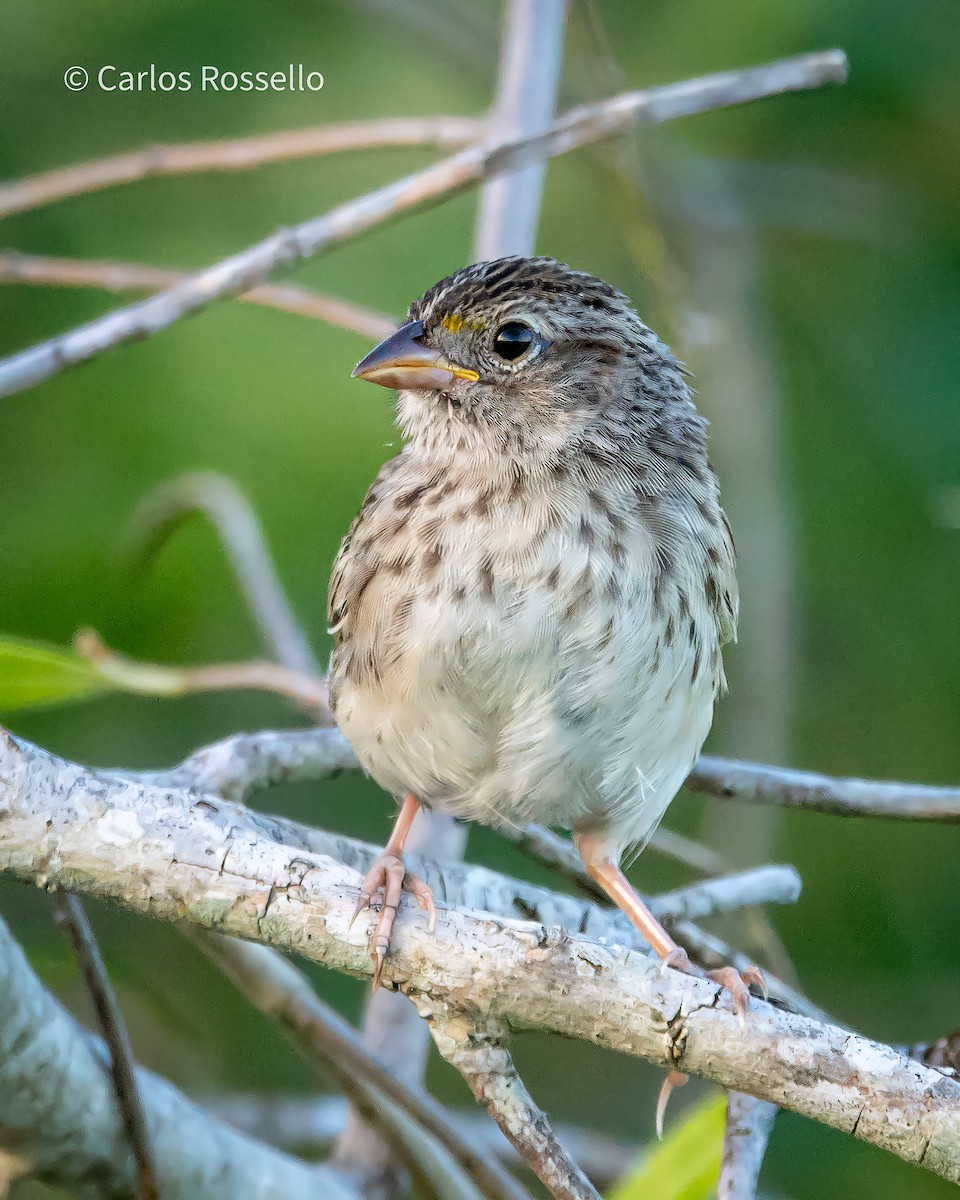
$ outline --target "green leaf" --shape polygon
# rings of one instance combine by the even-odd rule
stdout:
[[[15,638],[0,637],[0,712],[8,713],[20,709],[56,705],[86,699],[116,689],[89,661],[71,650]]]
[[[725,1094],[720,1093],[687,1111],[682,1118],[672,1126],[664,1140],[645,1152],[636,1168],[627,1174],[610,1192],[607,1200],[706,1200],[716,1194],[725,1128]]]

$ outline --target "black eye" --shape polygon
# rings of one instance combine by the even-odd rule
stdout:
[[[506,361],[511,362],[515,361],[525,354],[535,344],[536,335],[533,329],[528,325],[519,321],[511,321],[505,323],[498,328],[493,338],[493,349],[498,356]]]

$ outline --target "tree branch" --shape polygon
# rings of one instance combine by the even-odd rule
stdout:
[[[600,1200],[599,1194],[557,1138],[546,1115],[532,1099],[516,1069],[506,1041],[506,1029],[494,1022],[481,1023],[462,1014],[450,1015],[435,1011],[428,999],[418,1000],[418,1008],[427,1021],[441,1056],[459,1071],[471,1089],[476,1099],[487,1111],[530,1168],[557,1200]]]
[[[733,799],[755,804],[807,809],[842,816],[868,816],[951,823],[960,822],[960,788],[940,787],[915,784],[829,777],[818,773],[726,759],[704,757],[700,759],[684,786],[690,790],[723,799]]]
[[[634,92],[570,111],[543,134],[505,141],[497,146],[472,146],[439,163],[268,238],[254,246],[201,271],[160,294],[124,308],[0,361],[0,398],[34,386],[65,369],[88,360],[110,348],[154,334],[213,301],[246,292],[273,273],[313,257],[330,246],[368,231],[393,217],[463,191],[492,176],[571,151],[636,124],[661,122],[786,92],[812,88],[846,79],[847,63],[842,51],[832,50],[737,71],[722,72],[646,91]]]
[[[314,127],[246,137],[181,144],[157,145],[41,173],[0,186],[0,219],[75,196],[150,178],[212,172],[241,172],[269,164],[348,151],[414,146],[456,149],[476,139],[482,130],[482,122],[466,117],[439,116],[420,118],[389,118]]]
[[[136,291],[158,292],[182,282],[191,276],[189,272],[127,262],[55,258],[8,251],[0,254],[0,283],[96,288],[117,293]],[[242,301],[310,318],[378,340],[382,339],[397,326],[385,315],[341,299],[293,285],[261,285],[237,296]]]
[[[384,978],[431,1005],[436,1016],[459,1013],[465,1004],[484,1019],[589,1040],[772,1102],[867,1141],[960,1183],[960,1084],[884,1046],[841,1029],[757,1001],[741,1027],[717,984],[662,969],[615,944],[605,945],[566,930],[441,907],[433,933],[415,907],[404,905]],[[96,776],[6,734],[0,737],[0,869],[29,882],[91,893],[160,918],[181,920],[299,952],[334,969],[369,978],[366,928],[351,927],[359,885],[358,873],[338,862],[270,839],[251,815],[210,796]]]
[[[94,631],[84,630],[77,634],[74,641],[77,652],[87,658],[101,676],[123,690],[144,695],[171,697],[210,691],[253,690],[270,692],[293,700],[319,720],[330,721],[326,680],[267,661],[256,661],[187,667],[181,666],[171,667],[129,659],[106,646]]]
[[[777,1112],[775,1104],[731,1091],[727,1098],[727,1119],[717,1196],[717,1200],[756,1200],[759,1173]]]
[[[119,1118],[102,1043],[86,1034],[68,1012],[43,988],[4,922],[0,919],[0,1147],[14,1153],[25,1173],[61,1188],[96,1187],[100,1195],[116,1200],[127,1200],[136,1188],[136,1173]],[[143,1069],[137,1069],[137,1083],[144,1105],[163,1200],[287,1200],[293,1195],[319,1200],[360,1200],[358,1194],[328,1168],[307,1165],[241,1134],[194,1105],[169,1085]]]
[[[94,1007],[109,1056],[110,1070],[124,1132],[135,1161],[138,1200],[160,1200],[156,1171],[142,1100],[138,1090],[133,1053],[125,1023],[96,939],[82,904],[76,896],[70,893],[58,892],[53,895],[57,918],[67,931]]]

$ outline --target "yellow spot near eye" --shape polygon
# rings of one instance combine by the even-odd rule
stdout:
[[[444,328],[451,332],[456,333],[466,329],[478,332],[482,330],[485,326],[485,322],[477,320],[471,321],[465,320],[460,313],[452,313],[443,318],[442,324]]]

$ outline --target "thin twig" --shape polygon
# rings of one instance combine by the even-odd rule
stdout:
[[[798,900],[801,888],[801,879],[795,869],[789,866],[770,865],[724,876],[712,878],[657,896],[652,902],[659,920],[669,924],[679,921],[701,920],[712,916],[735,912],[761,904],[792,904]]]
[[[101,261],[40,256],[9,251],[0,253],[0,284],[17,283],[36,285],[97,288],[116,293],[135,291],[159,292],[189,278],[189,272],[135,263],[110,260]],[[382,339],[397,326],[388,316],[349,302],[293,285],[265,284],[239,295],[238,300],[310,318],[378,340]]]
[[[726,1127],[717,1196],[717,1200],[756,1200],[759,1173],[778,1109],[775,1104],[732,1091],[728,1093]]]
[[[700,759],[685,784],[689,790],[723,799],[731,799],[754,804],[806,809],[841,816],[866,816],[949,823],[960,823],[960,788],[834,777],[813,772],[728,759],[704,757]]]
[[[80,900],[70,892],[54,892],[54,905],[57,918],[68,934],[96,1013],[99,1026],[109,1053],[110,1071],[124,1132],[135,1162],[139,1200],[159,1200],[160,1195],[149,1132],[136,1076],[135,1060],[123,1016],[102,957],[97,940]]]
[[[0,186],[0,219],[70,197],[150,178],[212,172],[241,172],[268,164],[349,151],[414,146],[455,149],[474,141],[482,131],[483,123],[472,118],[442,116],[419,118],[389,118],[321,126],[239,138],[154,146],[44,172]]]
[[[330,721],[327,687],[324,680],[273,663],[255,661],[191,667],[167,667],[126,658],[106,646],[95,632],[86,629],[75,636],[75,649],[95,666],[101,676],[123,690],[153,696],[174,697],[211,691],[254,690],[274,693],[294,700],[324,721]]]
[[[196,274],[163,293],[118,310],[0,361],[0,398],[19,392],[113,347],[151,335],[219,299],[246,292],[273,273],[313,257],[329,246],[357,236],[399,215],[463,191],[492,176],[571,151],[635,124],[656,123],[743,103],[783,92],[808,89],[846,80],[847,62],[841,51],[831,50],[737,71],[722,72],[646,91],[629,93],[567,112],[544,134],[505,141],[497,146],[472,146],[439,163],[273,236]]]
[[[270,554],[262,527],[249,501],[232,480],[214,473],[191,473],[163,483],[146,495],[137,506],[130,520],[125,540],[126,554],[139,562],[151,558],[182,521],[194,513],[201,513],[209,520],[217,534],[265,643],[274,658],[287,669],[316,679],[323,674],[308,640],[296,619]]]
[[[440,1053],[464,1078],[478,1102],[482,1104],[534,1173],[556,1200],[600,1200],[599,1194],[558,1139],[546,1115],[532,1099],[517,1071],[507,1045],[505,1028],[494,1022],[480,1023],[461,1013],[451,1014],[435,1010],[428,999],[417,1001],[420,1010],[427,1020]]]
[[[361,1081],[366,1088],[393,1101],[442,1146],[492,1200],[526,1200],[525,1190],[497,1163],[473,1149],[450,1120],[444,1108],[421,1089],[408,1086],[366,1049],[358,1032],[317,995],[306,976],[294,964],[267,947],[197,931],[188,931],[188,936],[225,973],[254,1006],[283,1025],[311,1058],[322,1062],[343,1085],[345,1078],[349,1086]]]
[[[528,855],[542,864],[558,870],[584,893],[605,904],[609,904],[609,897],[584,868],[578,852],[570,840],[538,824],[530,823],[522,826],[504,826],[498,831],[505,837],[516,844]],[[722,858],[708,847],[662,827],[650,837],[648,848],[675,859],[705,875],[716,875],[726,870]]]

